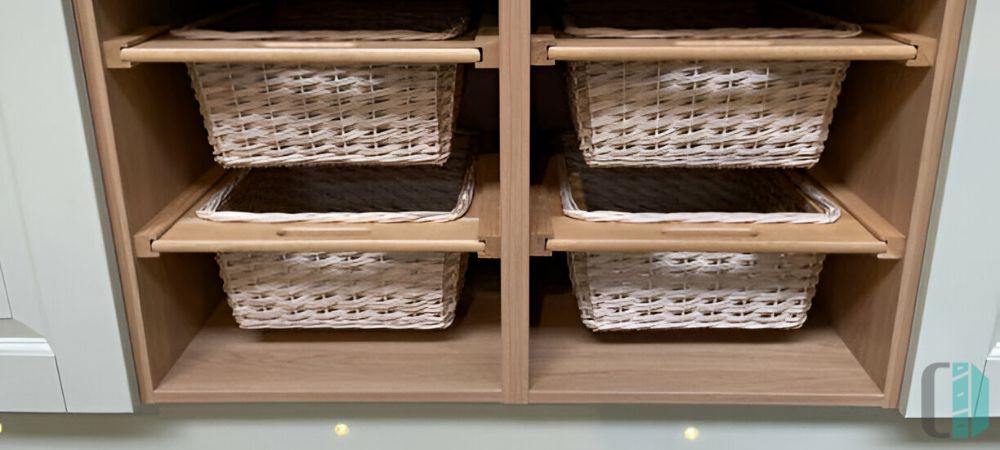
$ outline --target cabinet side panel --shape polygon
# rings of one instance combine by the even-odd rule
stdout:
[[[134,255],[130,236],[180,192],[197,179],[212,164],[211,154],[183,66],[143,65],[127,70],[111,71],[103,68],[101,40],[147,25],[178,23],[185,17],[190,17],[197,2],[172,2],[112,0],[100,1],[75,0],[75,12],[106,197],[117,255],[140,391],[143,401],[151,401],[153,389],[207,318],[222,294],[209,256],[166,258],[139,262]]]
[[[893,63],[855,63],[848,75],[822,166],[840,178],[858,195],[907,235],[906,257],[898,262],[859,259],[850,257],[832,259],[824,276],[823,300],[832,320],[843,338],[872,377],[886,392],[885,407],[895,407],[898,401],[918,284],[929,215],[938,165],[965,1],[961,0],[923,0],[908,3],[904,13],[890,19],[891,25],[940,39],[935,66],[926,69],[907,67]]]

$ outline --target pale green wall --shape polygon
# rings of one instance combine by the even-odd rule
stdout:
[[[56,357],[61,389],[48,393],[49,402],[33,401],[31,390],[6,387],[0,391],[0,411],[13,405],[34,405],[29,411],[118,412],[130,411],[133,398],[129,385],[129,350],[124,345],[124,316],[120,313],[117,269],[109,249],[110,237],[92,138],[74,30],[67,26],[73,15],[66,0],[0,0],[0,255],[13,319],[45,338]],[[22,377],[49,378],[56,376],[51,370],[46,374],[4,371],[4,359],[0,358],[0,379],[13,380]],[[17,370],[28,371],[28,366],[19,364]]]
[[[923,369],[936,362],[968,361],[981,367],[994,344],[1000,300],[1000,216],[997,179],[1000,174],[1000,142],[995,134],[1000,124],[996,110],[1000,95],[1000,0],[979,0],[976,5],[966,48],[965,65],[956,75],[957,82],[951,110],[950,145],[945,146],[931,233],[935,238],[928,246],[921,295],[923,300],[915,315],[915,331],[911,349],[911,374],[918,380]],[[947,376],[939,376],[935,415],[948,418],[951,411],[950,399],[941,397],[949,392]],[[905,411],[908,418],[921,416],[920,383],[911,383]],[[1000,416],[1000,397],[993,396],[993,416]],[[1000,378],[1000,367],[989,367],[995,378]],[[1000,379],[994,379],[991,384],[997,393]]]

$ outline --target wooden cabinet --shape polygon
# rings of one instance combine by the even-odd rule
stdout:
[[[811,39],[733,41],[565,38],[548,25],[557,2],[510,0],[477,2],[475,28],[461,39],[439,42],[316,44],[218,41],[210,44],[181,41],[163,33],[187,19],[212,13],[200,2],[76,0],[76,12],[142,398],[145,402],[365,401],[652,402],[896,406],[899,396],[965,1],[800,1],[794,3],[865,24],[863,35],[834,42]],[[584,223],[562,216],[550,161],[555,153],[542,137],[570,130],[562,62],[582,60],[675,60],[680,59],[852,60],[822,161],[810,174],[845,210],[836,225],[679,225]],[[478,132],[483,152],[473,207],[463,219],[446,224],[306,225],[285,226],[207,223],[192,215],[224,174],[215,166],[182,61],[341,63],[467,63],[459,124]],[[829,252],[812,315],[803,329],[787,331],[694,331],[594,334],[582,328],[561,252],[571,251],[648,251]],[[211,251],[456,251],[476,253],[459,318],[449,330],[440,332],[241,331],[230,318]]]

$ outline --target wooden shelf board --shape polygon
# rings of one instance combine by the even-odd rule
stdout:
[[[495,22],[486,19],[481,28],[456,39],[435,41],[286,41],[220,40],[199,40],[174,38],[169,33],[169,27],[149,27],[104,41],[105,63],[108,68],[129,68],[138,63],[329,63],[348,64],[355,63],[448,64],[473,63],[482,68],[496,68],[498,60],[499,39]]]
[[[594,334],[582,325],[574,296],[570,291],[544,296],[539,325],[530,330],[530,401],[544,403],[686,403],[880,406],[885,396],[831,326],[814,312],[803,329],[795,330],[746,331],[692,330]]]
[[[152,398],[157,403],[365,401],[473,402],[500,401],[500,302],[495,275],[479,273],[473,276],[493,281],[470,281],[459,307],[459,315],[450,329],[438,331],[407,330],[365,331],[335,330],[244,330],[237,327],[225,302],[197,334],[167,374],[155,387]]]
[[[161,253],[185,253],[259,251],[427,251],[478,252],[484,257],[499,257],[499,187],[497,154],[484,154],[477,161],[476,190],[472,204],[465,216],[455,221],[439,223],[369,223],[356,224],[334,223],[257,223],[215,222],[198,218],[196,212],[219,189],[225,185],[223,172],[215,167],[183,193],[134,236],[138,257],[157,257]]]
[[[532,255],[543,256],[555,251],[641,252],[668,251],[757,252],[801,252],[875,254],[885,258],[898,258],[902,256],[896,244],[903,236],[895,231],[891,252],[888,243],[870,232],[846,204],[839,220],[831,224],[715,224],[659,223],[650,224],[589,222],[566,217],[562,211],[556,165],[554,160],[549,165],[542,184],[532,186]],[[886,221],[873,219],[867,222],[877,222],[890,228]],[[864,212],[869,215],[876,214],[873,209],[865,207]],[[854,203],[863,203],[858,198],[852,197]]]
[[[547,34],[536,34],[532,40],[535,64],[550,64],[554,61],[647,61],[670,60],[801,60],[916,61],[924,66],[929,65],[932,59],[922,57],[918,60],[918,47],[879,33],[866,32],[856,37],[841,39],[749,39],[729,40],[694,39],[602,39],[565,37]]]

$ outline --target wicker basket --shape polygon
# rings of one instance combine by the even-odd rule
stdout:
[[[438,329],[448,327],[452,322],[465,268],[466,255],[458,253],[356,253],[301,252],[295,253],[219,253],[217,257],[228,301],[241,328],[337,328]],[[459,148],[444,166],[424,166],[373,168],[320,167],[252,169],[238,175],[198,210],[198,216],[207,220],[233,222],[443,222],[460,218],[468,209],[472,201],[474,177],[471,152]]]
[[[461,89],[460,66],[454,64],[432,65],[350,65],[215,63],[189,63],[188,68],[216,159],[222,166],[239,168],[334,164],[360,164],[383,165],[442,164],[448,159]],[[273,2],[208,19],[171,32],[177,38],[205,40],[310,40],[333,41],[358,40],[445,40],[461,35],[467,27],[468,10],[462,7],[444,8],[431,1],[404,2],[377,0],[332,9],[326,1]]]
[[[570,253],[569,258],[573,283],[583,322],[591,330],[602,331],[701,328],[785,329],[799,328],[805,322],[822,266],[824,254],[705,253],[664,252],[660,253]]]
[[[217,255],[220,271],[234,316],[240,327],[249,329],[270,328],[440,329],[450,326],[453,320],[465,269],[466,255],[457,253],[320,253],[223,253]]]
[[[659,253],[571,253],[569,257],[574,288],[585,326],[597,331],[686,328],[796,328],[804,324],[825,255],[814,254],[707,253],[663,252]],[[565,215],[587,221],[642,223],[661,222],[783,223],[832,223],[839,217],[841,208],[805,177],[777,169],[751,171],[705,169],[593,168],[586,166],[577,152],[571,152],[560,169],[562,205]]]
[[[683,61],[637,62],[618,61],[612,62],[568,62],[569,94],[580,147],[588,164],[601,167],[631,166],[729,168],[807,168],[816,163],[822,153],[843,79],[850,63],[846,61]],[[787,7],[775,7],[765,2],[667,2],[628,8],[636,15],[623,17],[624,28],[601,27],[594,21],[607,16],[597,13],[601,9],[586,2],[567,12],[565,33],[573,36],[608,38],[744,38],[748,39],[813,38],[842,38],[860,34],[860,27]],[[654,24],[662,29],[647,28],[645,24]]]

